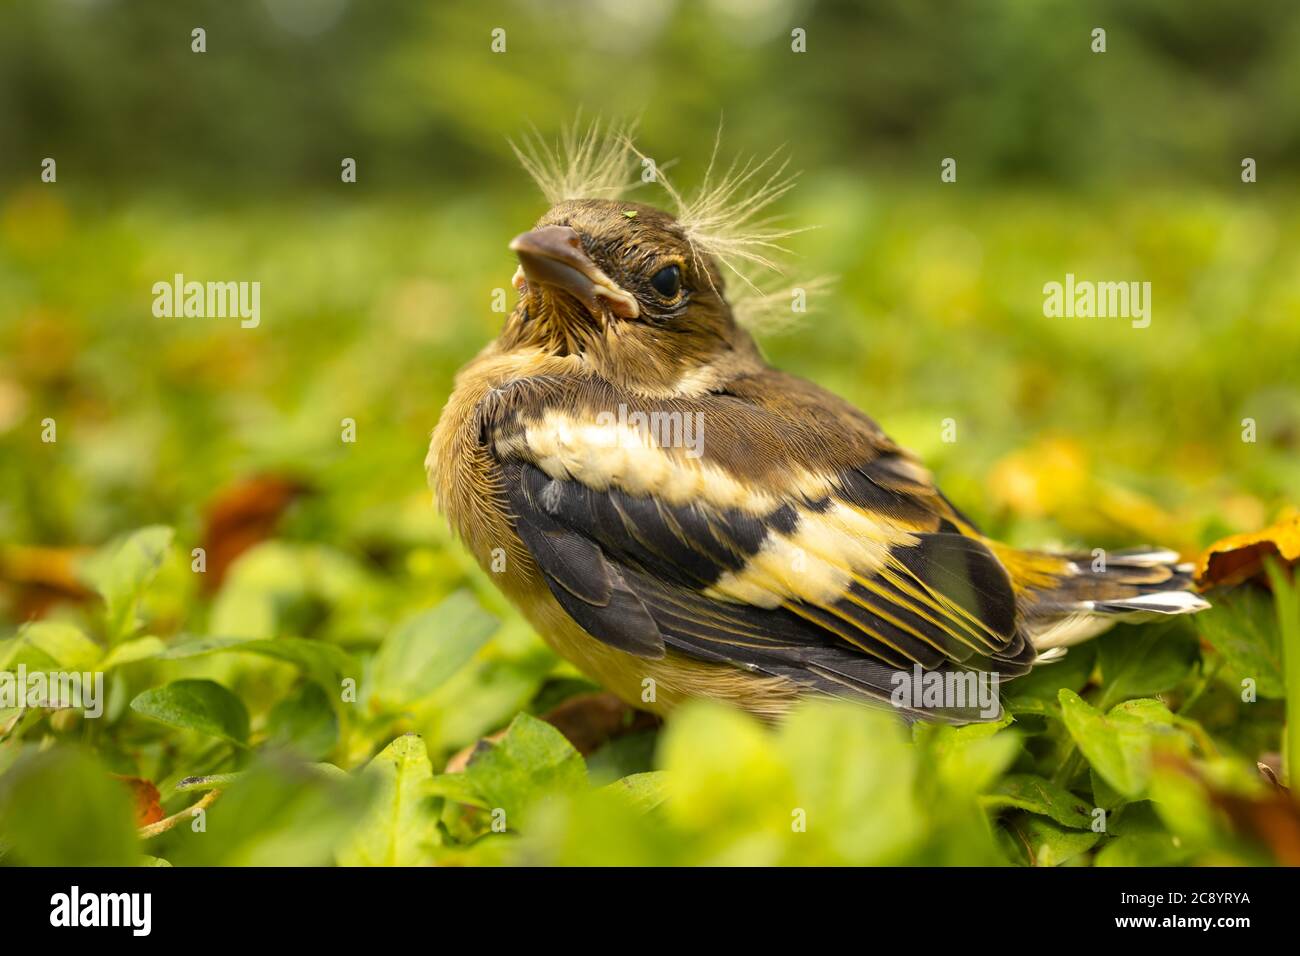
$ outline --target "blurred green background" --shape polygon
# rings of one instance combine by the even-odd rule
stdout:
[[[1266,523],[1300,488],[1300,118],[1300,8],[1288,0],[1257,2],[817,2],[810,0],[671,2],[361,3],[356,0],[16,1],[0,5],[0,543],[0,622],[6,632],[36,615],[75,622],[110,644],[64,565],[144,524],[175,527],[175,550],[144,607],[150,634],[319,639],[368,655],[407,616],[466,586],[506,625],[454,684],[404,718],[321,749],[350,770],[400,729],[421,729],[435,756],[471,742],[574,675],[551,656],[473,569],[430,505],[421,460],[453,375],[501,326],[490,302],[515,269],[505,244],[545,210],[508,146],[533,124],[549,137],[577,114],[642,118],[638,144],[688,189],[699,180],[721,121],[723,159],[785,148],[802,181],[778,208],[792,225],[818,227],[791,240],[794,274],[839,276],[804,323],[763,343],[772,360],[848,396],[929,461],[950,497],[991,532],[1019,543],[1197,546]],[[179,273],[193,280],[261,281],[261,326],[243,330],[236,319],[155,319],[151,286]],[[1079,279],[1152,282],[1152,323],[1043,317],[1043,283]],[[160,781],[202,771],[157,739],[146,746],[129,730],[97,744],[110,766]],[[191,548],[241,536],[255,544],[211,595],[187,571]],[[208,663],[192,673],[225,681],[269,709],[297,678]],[[214,527],[222,507],[234,510],[239,533]],[[1258,183],[1241,183],[1242,158],[1258,161]],[[357,159],[358,182],[340,182],[342,158]],[[944,157],[957,159],[957,183],[939,181]],[[191,52],[192,28],[206,29],[206,53]],[[791,52],[793,28],[806,29],[807,53]],[[39,179],[45,157],[57,160],[57,183]],[[356,420],[356,443],[340,442],[342,419]],[[1105,54],[1090,51],[1095,26],[1107,30]],[[153,672],[123,680],[135,692],[158,678]],[[491,51],[493,29],[505,29],[506,52]],[[42,442],[43,420],[55,419],[57,442]],[[1243,419],[1255,421],[1256,441],[1242,441]]]
[[[307,533],[350,545],[427,542],[434,532],[418,463],[455,369],[500,328],[490,297],[514,269],[504,244],[544,210],[506,144],[532,124],[551,135],[577,112],[643,119],[639,143],[688,187],[699,177],[721,119],[724,156],[763,154],[784,143],[804,182],[778,211],[817,230],[794,239],[796,274],[838,274],[840,283],[799,331],[767,343],[774,360],[846,394],[933,462],[961,505],[996,526],[999,507],[1065,521],[1051,502],[1011,501],[984,480],[1007,453],[1058,437],[1047,451],[1173,508],[1190,545],[1205,525],[1254,527],[1299,480],[1300,253],[1294,183],[1300,159],[1300,13],[1292,3],[912,3],[708,2],[365,5],[341,0],[174,4],[58,1],[6,4],[0,16],[0,536],[45,544],[98,543],[120,530],[159,519],[194,526],[196,508],[228,480],[261,469],[300,469],[327,491]],[[261,281],[263,325],[246,331],[231,321],[153,318],[151,285],[180,272],[193,279]],[[1042,285],[1065,276],[1153,282],[1153,326],[1042,317]],[[1133,529],[1102,521],[1027,534],[1118,541]],[[357,446],[339,444],[341,418],[358,421]],[[40,444],[40,420],[59,422],[59,444]],[[958,183],[940,183],[939,162],[957,158]],[[1243,156],[1259,162],[1258,183],[1239,181]],[[358,160],[358,183],[340,182],[342,157]],[[1089,51],[1093,26],[1108,29],[1106,54]],[[207,53],[190,52],[190,29],[207,29]],[[791,53],[789,31],[807,30],[808,53]],[[39,181],[44,157],[57,159],[58,183]],[[1258,443],[1239,440],[1244,417],[1258,421]],[[940,443],[940,421],[957,421],[958,442]],[[506,29],[507,52],[490,51],[493,28]],[[1076,521],[1096,502],[1068,500]]]

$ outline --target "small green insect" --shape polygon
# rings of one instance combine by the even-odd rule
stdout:
[[[626,210],[622,212],[624,216],[629,219],[633,219],[637,217],[637,210]]]

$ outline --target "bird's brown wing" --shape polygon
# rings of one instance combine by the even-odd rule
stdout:
[[[515,527],[557,601],[592,637],[636,655],[659,657],[666,649],[788,678],[827,694],[888,699],[898,670],[993,669],[1008,677],[1025,671],[1034,653],[1018,630],[1012,582],[996,557],[933,487],[924,471],[857,413],[834,422],[808,421],[737,394],[658,403],[642,412],[700,414],[704,436],[698,447],[662,447],[656,427],[673,427],[671,417],[640,431],[614,410],[627,401],[602,383],[535,384],[513,391],[485,421],[484,441],[497,460]],[[927,715],[970,718],[959,708]],[[855,455],[857,463],[834,461],[834,454]]]

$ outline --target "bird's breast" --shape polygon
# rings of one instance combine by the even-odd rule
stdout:
[[[439,505],[455,531],[491,578],[555,652],[631,705],[663,714],[687,698],[710,697],[728,700],[755,713],[774,717],[784,712],[797,696],[789,680],[759,676],[731,666],[694,660],[671,651],[662,659],[648,660],[625,653],[593,638],[574,622],[554,598],[515,529],[505,497],[501,470],[487,441],[493,410],[499,407],[503,395],[531,379],[580,375],[580,363],[536,352],[499,352],[492,346],[462,370],[434,431],[425,465]]]
[[[489,417],[503,395],[517,384],[541,377],[566,377],[576,374],[581,365],[570,357],[558,357],[535,348],[503,351],[494,343],[461,370],[433,433],[425,463],[428,479],[438,505],[454,531],[508,595],[533,586],[545,588],[536,574],[530,555],[516,534],[510,517],[498,461],[487,444]]]

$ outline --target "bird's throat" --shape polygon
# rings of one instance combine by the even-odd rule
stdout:
[[[535,347],[553,355],[564,356],[580,353],[589,349],[600,335],[605,320],[591,314],[583,304],[566,292],[536,287],[528,291],[503,331],[503,344],[506,348]]]

